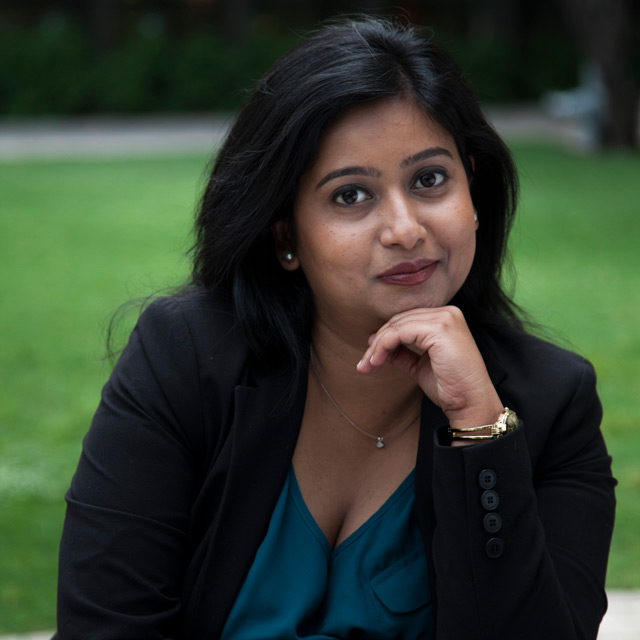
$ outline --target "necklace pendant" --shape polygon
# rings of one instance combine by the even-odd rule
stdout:
[[[355,429],[366,437],[376,440],[376,446],[379,450],[385,447],[384,440],[385,436],[376,436],[366,431],[360,427],[354,422],[349,417],[340,407],[324,385],[319,375],[315,362],[313,345],[310,348],[310,360],[312,368],[318,383],[326,396],[341,416]],[[388,434],[386,437],[396,437],[403,433],[420,417],[420,412],[410,422],[401,428]]]

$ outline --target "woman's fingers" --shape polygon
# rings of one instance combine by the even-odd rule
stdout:
[[[488,414],[486,405],[490,405],[491,413],[498,406],[499,400],[487,372],[484,362],[460,310],[452,306],[434,309],[414,309],[394,316],[369,339],[369,345],[357,367],[361,373],[376,373],[384,363],[388,362],[416,381],[430,399],[444,410],[451,419],[469,419],[479,413]]]
[[[388,361],[395,367],[416,381],[419,377],[425,385],[427,380],[432,380],[433,376],[429,357],[423,354],[421,355],[404,346],[400,346],[390,356]]]
[[[365,352],[358,369],[364,373],[368,373],[378,369],[387,361],[391,360],[394,353],[401,345],[420,355],[431,349],[446,332],[450,334],[468,330],[461,312],[455,306],[435,309],[416,309],[401,313],[393,317],[374,334],[369,339],[369,347]]]

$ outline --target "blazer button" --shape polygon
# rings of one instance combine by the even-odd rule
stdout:
[[[485,515],[483,521],[484,528],[486,532],[492,533],[496,533],[501,529],[502,525],[502,520],[501,516],[497,513],[490,512]]]
[[[487,490],[482,493],[481,498],[481,504],[486,510],[491,511],[497,508],[499,504],[499,496],[495,491],[491,490]]]
[[[504,549],[504,545],[503,541],[499,538],[491,538],[486,545],[486,554],[489,558],[494,559],[499,558],[503,553]]]
[[[491,489],[496,485],[497,477],[496,473],[490,469],[485,469],[480,472],[478,479],[480,487],[486,490]]]

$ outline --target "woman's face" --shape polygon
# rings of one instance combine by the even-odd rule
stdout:
[[[351,108],[330,126],[322,139],[317,160],[311,169],[302,176],[294,206],[295,237],[291,237],[286,222],[280,221],[274,228],[280,263],[287,270],[302,269],[312,290],[317,320],[337,329],[341,326],[374,332],[395,313],[414,308],[445,306],[460,288],[468,275],[474,256],[476,223],[466,173],[452,137],[410,101],[392,98]],[[288,263],[283,256],[289,250],[295,255]]]

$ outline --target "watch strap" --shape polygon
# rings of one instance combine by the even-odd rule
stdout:
[[[462,440],[483,441],[496,439],[505,435],[513,431],[519,426],[521,421],[513,410],[505,407],[494,424],[473,427],[454,429],[449,426],[448,430],[454,440]],[[490,430],[489,434],[474,435],[476,432]]]

